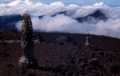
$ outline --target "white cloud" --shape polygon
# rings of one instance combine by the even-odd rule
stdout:
[[[120,7],[110,7],[105,4],[102,2],[91,5],[85,6],[80,6],[73,4],[68,5],[68,6],[65,5],[61,2],[56,2],[49,4],[38,3],[34,3],[29,0],[23,0],[25,1],[20,0],[16,0],[16,1],[6,4],[0,4],[0,15],[18,14],[23,14],[27,9],[30,14],[32,19],[34,31],[38,31],[51,32],[60,32],[77,33],[87,33],[85,32],[90,31],[90,33],[98,35],[103,35],[115,37],[120,38]],[[96,11],[98,9],[102,10],[103,14],[104,12],[108,18],[108,20],[106,21],[99,20],[94,23],[88,22],[87,21],[82,23],[80,23],[74,19],[72,18],[82,17],[87,16],[87,15],[92,13]],[[64,12],[62,11],[67,11],[67,16],[62,14],[61,15],[57,15],[54,17],[49,16],[52,15],[58,12]],[[19,29],[20,31],[21,23],[22,22],[18,22],[16,25],[17,29]],[[42,15],[47,15],[40,19],[36,16],[40,16]]]

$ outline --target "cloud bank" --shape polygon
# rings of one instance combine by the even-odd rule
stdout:
[[[96,3],[92,5],[81,6],[73,4],[67,5],[67,6],[65,5],[61,2],[56,2],[49,4],[37,3],[39,2],[33,3],[32,1],[28,0],[18,0],[11,2],[7,4],[0,4],[0,16],[4,15],[17,14],[21,14],[21,15],[27,10],[30,14],[32,19],[33,27],[34,31],[45,32],[58,32],[75,33],[86,33],[88,31],[92,34],[99,35],[103,35],[113,37],[120,38],[120,7],[112,7],[108,6],[102,2],[98,3]],[[108,19],[104,21],[105,20],[96,20],[95,18],[91,18],[93,19],[89,21],[79,22],[76,20],[74,19],[76,18],[83,17],[93,13],[94,12],[99,9],[108,17]],[[16,25],[16,27],[19,31],[21,28],[22,21],[19,21]],[[39,16],[44,16],[41,18],[37,17]],[[65,13],[58,13],[60,12],[67,12]],[[53,16],[51,16],[55,14],[57,15]]]

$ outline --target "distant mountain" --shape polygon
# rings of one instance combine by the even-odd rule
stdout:
[[[4,30],[11,30],[16,29],[15,26],[17,22],[22,20],[22,15],[16,14],[18,15],[8,15],[0,16],[0,31],[1,29]],[[100,10],[97,10],[91,14],[87,15],[88,16],[74,18],[73,19],[77,20],[79,22],[86,22],[87,21],[92,22],[92,19],[99,20],[107,20],[108,19],[106,15]],[[50,16],[53,17],[54,17],[59,14],[63,14],[67,16],[68,16],[67,13],[67,11],[64,11],[56,13]],[[39,19],[41,19],[46,15],[41,15],[43,16],[38,16]]]
[[[78,22],[82,22],[91,21],[92,17],[93,18],[97,20],[107,20],[108,19],[106,15],[100,10],[97,10],[91,14],[86,15],[88,16],[74,18],[72,18],[78,21]],[[64,11],[56,13],[50,16],[53,17],[54,17],[59,14],[63,14],[67,16],[68,16],[67,13],[67,11]],[[39,19],[41,19],[45,16],[43,14],[42,16],[38,16]]]
[[[84,22],[90,20],[92,18],[96,19],[97,20],[107,20],[107,16],[100,10],[96,10],[95,12],[86,16],[82,17],[74,18],[79,22]]]
[[[61,11],[63,12],[59,12],[52,15],[52,17],[57,16],[55,15],[62,14],[67,15],[67,11]]]
[[[17,22],[22,20],[22,16],[20,15],[3,15],[5,16],[0,16],[0,26],[1,28],[0,29],[8,30],[15,29],[15,25]]]

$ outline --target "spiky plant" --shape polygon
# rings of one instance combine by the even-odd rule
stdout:
[[[33,29],[30,15],[26,12],[26,13],[23,14],[23,23],[21,29],[21,46],[23,50],[23,54],[19,61],[19,65],[24,67],[28,67],[28,68],[32,66],[33,67],[37,65],[37,60],[34,55],[33,51],[34,47],[33,36]]]

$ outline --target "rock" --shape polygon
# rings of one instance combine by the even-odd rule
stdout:
[[[33,73],[28,73],[27,76],[37,76]]]
[[[58,36],[58,37],[55,41],[56,44],[61,45],[66,45],[64,44],[73,45],[77,45],[77,41],[76,43],[71,37],[67,36]]]
[[[46,42],[44,38],[39,34],[38,36],[39,42]]]
[[[97,58],[92,58],[88,61],[89,63],[90,64],[96,66],[100,65],[99,64],[99,59]]]
[[[110,69],[111,73],[115,74],[120,72],[120,66],[118,65],[113,65],[113,67],[112,65]]]
[[[7,67],[14,67],[14,65],[12,64],[8,64]]]
[[[19,66],[22,68],[34,68],[38,67],[38,63],[36,59],[34,59],[30,58],[30,59],[23,56],[22,56],[19,61]]]
[[[28,62],[26,59],[26,57],[22,56],[19,61],[19,66],[22,67],[26,67],[26,65]]]

